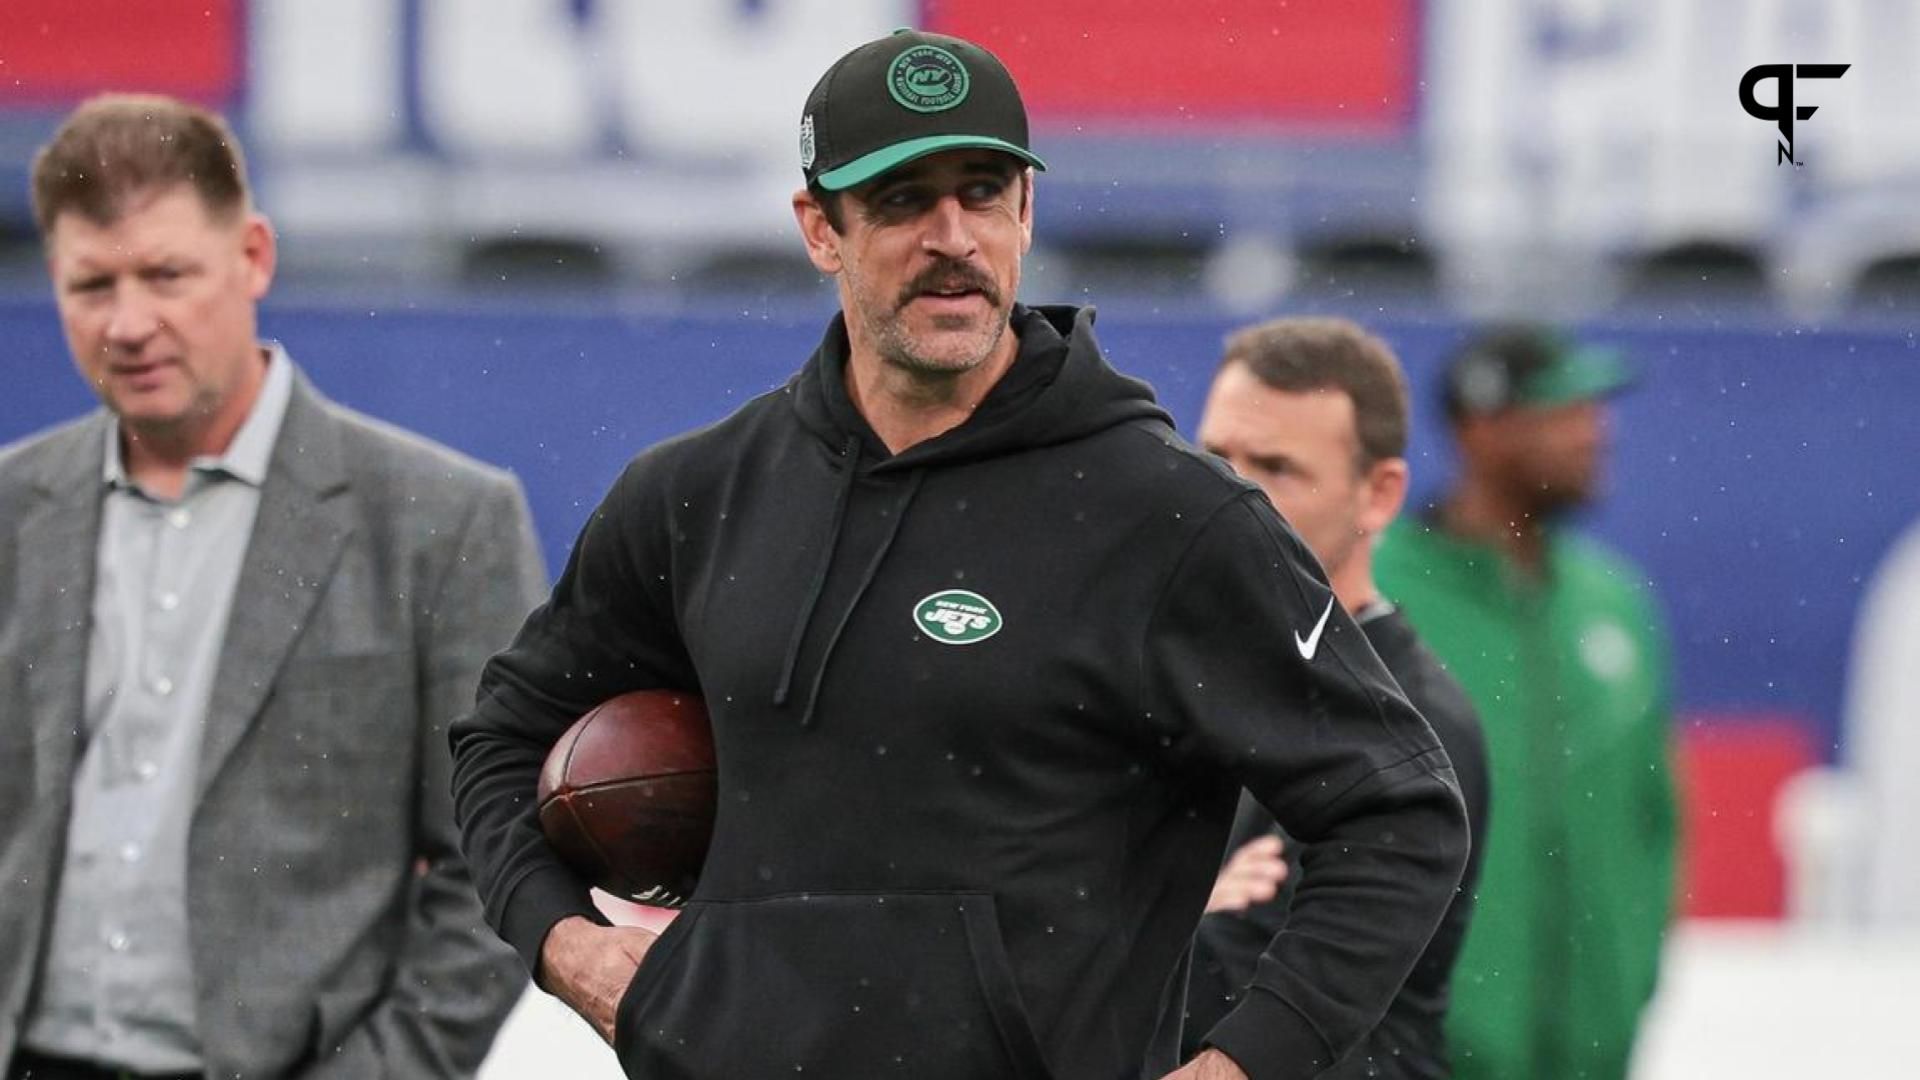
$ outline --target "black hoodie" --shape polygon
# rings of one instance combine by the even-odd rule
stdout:
[[[1244,785],[1316,853],[1290,917],[1242,1003],[1209,1037],[1255,1077],[1312,1077],[1377,1022],[1449,901],[1466,853],[1464,818],[1445,754],[1332,597],[1318,566],[1257,491],[1180,441],[1145,385],[1115,373],[1098,353],[1090,310],[1014,308],[1019,357],[971,418],[947,433],[890,456],[847,397],[843,321],[788,384],[711,427],[648,449],[630,464],[584,529],[553,595],[484,673],[476,712],[453,726],[455,795],[467,853],[490,919],[532,967],[550,925],[571,914],[595,918],[586,887],[540,839],[532,795],[544,753],[573,719],[611,695],[652,686],[700,690],[713,718],[721,794],[712,847],[693,899],[649,954],[620,1005],[615,1048],[630,1077],[1155,1077],[1175,1066],[1177,1032],[1156,1036],[1156,1017],[1185,991],[1185,957]]]

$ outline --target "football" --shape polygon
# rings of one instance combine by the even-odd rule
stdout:
[[[626,899],[657,906],[678,906],[692,893],[704,861],[712,831],[717,794],[716,772],[710,720],[701,697],[684,691],[649,690],[627,693],[602,703],[577,720],[551,749],[538,782],[538,814],[546,839],[565,861],[596,887]]]

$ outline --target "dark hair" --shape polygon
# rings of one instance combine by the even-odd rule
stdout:
[[[807,191],[820,207],[824,216],[835,233],[845,235],[845,219],[842,198],[843,192],[827,190],[816,181],[809,180],[807,184]]]
[[[1240,363],[1267,387],[1293,394],[1331,388],[1344,392],[1353,401],[1360,468],[1405,454],[1408,436],[1408,392],[1403,372],[1388,344],[1349,320],[1327,317],[1275,319],[1236,331],[1227,338],[1221,369]]]
[[[218,115],[196,106],[160,95],[111,94],[94,97],[78,107],[34,157],[30,189],[36,223],[44,239],[62,213],[74,212],[103,227],[120,218],[133,199],[184,183],[192,185],[210,216],[228,219],[251,204],[244,158],[236,136]]]

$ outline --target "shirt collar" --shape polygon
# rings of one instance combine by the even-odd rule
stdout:
[[[222,455],[194,457],[189,467],[197,471],[223,473],[257,488],[264,482],[274,447],[292,395],[293,381],[291,360],[278,342],[266,342],[263,346],[268,356],[266,377],[249,414]],[[117,417],[107,428],[103,478],[110,487],[121,487],[131,484],[125,470],[121,447],[120,426]]]
[[[1363,625],[1392,614],[1397,609],[1394,604],[1383,598],[1376,598],[1352,614],[1356,624]]]

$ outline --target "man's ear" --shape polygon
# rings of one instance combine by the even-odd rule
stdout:
[[[264,215],[256,211],[249,211],[241,224],[242,253],[248,265],[248,284],[251,298],[257,301],[264,297],[270,288],[277,266],[277,238],[271,223]]]
[[[1406,498],[1409,482],[1409,471],[1406,461],[1401,458],[1390,458],[1373,463],[1368,469],[1361,486],[1363,503],[1356,517],[1356,528],[1365,535],[1378,536],[1398,515]]]
[[[839,247],[842,237],[833,227],[825,210],[807,189],[803,188],[795,192],[792,201],[793,210],[811,262],[822,274],[837,275],[842,267]]]

